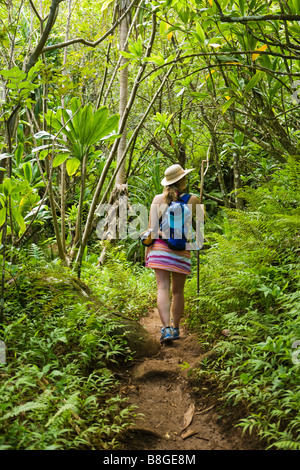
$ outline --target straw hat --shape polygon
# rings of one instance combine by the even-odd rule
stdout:
[[[194,170],[195,169],[189,169],[185,170],[178,164],[174,164],[166,169],[164,176],[165,176],[161,182],[162,186],[167,186],[173,184],[178,181],[185,176],[185,175]]]

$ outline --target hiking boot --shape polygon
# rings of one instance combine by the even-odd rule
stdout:
[[[179,327],[175,328],[172,328],[172,332],[173,340],[176,340],[180,338],[180,336]]]
[[[166,328],[162,328],[161,332],[161,336],[160,340],[161,342],[170,341],[173,339],[172,331],[171,327],[164,327]]]

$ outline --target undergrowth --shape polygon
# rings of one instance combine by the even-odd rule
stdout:
[[[219,383],[227,404],[232,406],[240,402],[248,412],[248,416],[238,423],[245,432],[256,431],[268,444],[269,448],[284,449],[300,449],[300,293],[300,231],[299,224],[300,182],[299,178],[300,164],[291,159],[287,165],[273,174],[266,184],[256,189],[248,188],[241,194],[245,199],[247,208],[243,211],[225,210],[218,218],[207,223],[205,236],[212,248],[200,254],[200,293],[196,296],[196,269],[187,284],[187,323],[198,332],[201,343],[208,349],[213,349],[218,353],[216,358],[204,361],[198,371],[199,380],[213,378]]]
[[[117,333],[118,324],[108,316],[111,311],[119,312],[118,305],[124,313],[136,315],[144,311],[150,296],[151,278],[147,287],[144,279],[121,260],[111,258],[101,270],[94,264],[86,262],[83,268],[83,279],[88,282],[89,289],[55,262],[47,262],[41,249],[33,244],[23,256],[21,265],[13,270],[12,266],[7,281],[4,316],[5,320],[2,338],[6,347],[6,360],[0,367],[0,449],[27,450],[110,449],[119,447],[118,437],[131,422],[135,413],[134,407],[127,406],[126,400],[118,395],[113,368],[116,364],[132,360],[124,337]],[[134,305],[127,302],[130,297],[129,292],[136,291]],[[96,303],[89,298],[90,288],[97,299]]]

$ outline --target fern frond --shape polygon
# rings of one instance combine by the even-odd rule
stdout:
[[[64,421],[66,413],[69,417],[69,412],[76,414],[78,413],[78,393],[76,393],[71,396],[63,406],[49,419],[45,426],[46,428],[54,424],[58,424],[59,421],[61,425]]]
[[[47,405],[44,403],[36,401],[30,401],[26,403],[15,407],[9,412],[0,418],[0,422],[8,419],[12,417],[15,417],[22,413],[25,413],[29,411],[45,409],[47,408]]]
[[[33,243],[32,243],[28,249],[27,253],[28,253],[29,258],[33,259],[37,261],[44,261],[45,259],[44,253],[40,247]]]

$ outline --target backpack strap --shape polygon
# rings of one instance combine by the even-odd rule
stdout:
[[[186,204],[187,204],[187,203],[191,196],[191,195],[187,193],[183,195],[178,199],[180,200]]]

